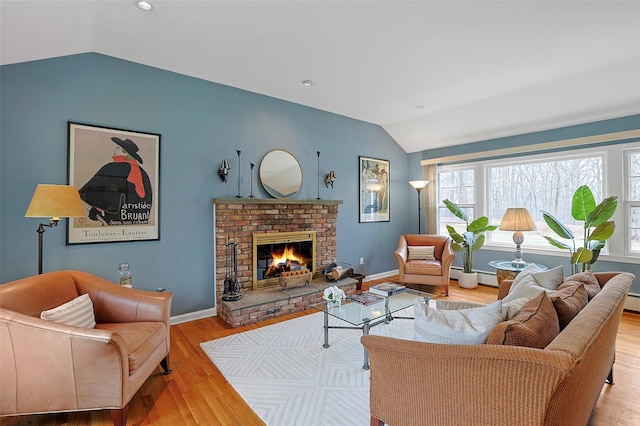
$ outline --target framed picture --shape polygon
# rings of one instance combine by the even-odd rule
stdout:
[[[160,135],[68,122],[68,164],[69,184],[77,187],[87,212],[86,217],[70,218],[68,227],[67,244],[97,243],[159,240],[159,189]]]
[[[359,161],[359,222],[381,222],[390,220],[390,208],[389,161],[378,159],[360,156]]]

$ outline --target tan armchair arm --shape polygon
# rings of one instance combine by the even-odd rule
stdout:
[[[450,276],[450,271],[452,263],[456,256],[451,247],[451,239],[444,246],[441,261],[443,275],[448,281]]]
[[[395,258],[397,260],[400,278],[402,281],[404,274],[405,268],[405,264],[407,259],[408,253],[408,246],[405,238],[402,234],[399,239],[398,247],[394,253]]]
[[[168,292],[159,293],[126,288],[88,273],[79,271],[66,271],[72,275],[79,293],[88,293],[93,303],[97,323],[113,323],[155,321],[163,321],[169,328],[172,293]]]
[[[371,376],[370,409],[373,416],[395,426],[424,424],[426,418],[430,424],[499,424],[538,425],[544,422],[546,404],[539,402],[549,400],[557,385],[571,368],[571,359],[568,354],[557,351],[547,351],[523,347],[491,345],[439,345],[379,336],[367,335],[360,339],[370,355]]]
[[[53,411],[61,409],[83,409],[96,406],[92,395],[98,395],[104,408],[121,407],[129,396],[128,361],[124,340],[110,331],[72,327],[43,320],[6,309],[0,309],[0,375],[2,382],[0,397],[0,414],[8,414]]]

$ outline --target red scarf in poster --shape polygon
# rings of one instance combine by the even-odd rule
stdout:
[[[112,156],[114,162],[128,162],[131,166],[127,181],[131,183],[135,186],[136,193],[140,198],[144,198],[145,194],[145,191],[142,179],[142,175],[138,164],[135,159],[129,159],[128,161],[124,155]]]

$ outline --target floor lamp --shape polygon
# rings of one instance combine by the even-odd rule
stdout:
[[[415,189],[416,189],[418,198],[418,234],[422,233],[421,232],[421,200],[420,196],[421,190],[430,182],[427,180],[411,180],[413,181],[409,181],[410,185]]]
[[[532,231],[536,230],[535,222],[526,208],[508,208],[503,217],[499,226],[499,230],[511,231],[515,231],[513,235],[513,240],[516,245],[515,258],[512,262],[512,266],[516,268],[523,268],[527,265],[522,258],[522,252],[521,245],[524,241],[524,235],[521,231]]]
[[[46,217],[50,218],[49,223],[45,224],[41,223],[37,229],[38,235],[38,274],[42,274],[43,244],[43,235],[45,231],[45,226],[50,227],[57,226],[58,221],[62,218],[77,217],[87,216],[76,187],[65,185],[39,184],[36,188],[26,213],[24,217]]]

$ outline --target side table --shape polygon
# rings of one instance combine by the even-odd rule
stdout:
[[[528,266],[534,263],[527,263],[520,267],[513,266],[511,261],[501,260],[496,260],[488,262],[489,266],[496,269],[497,283],[499,287],[503,280],[512,280],[527,266]],[[546,270],[549,268],[545,265],[539,264],[534,264],[542,270]]]

